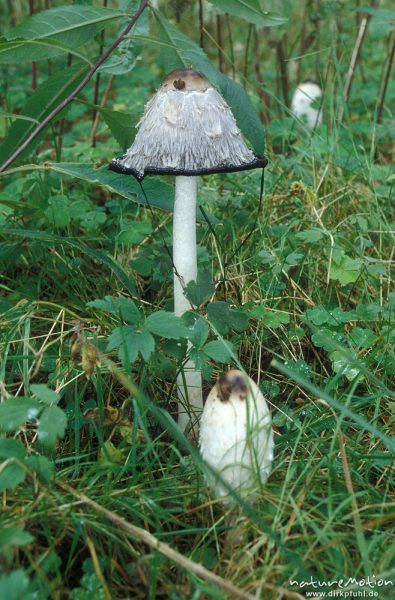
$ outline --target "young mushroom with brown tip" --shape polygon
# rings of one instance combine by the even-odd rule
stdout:
[[[233,369],[221,376],[207,397],[200,424],[200,449],[202,457],[213,470],[208,479],[216,496],[226,503],[232,503],[233,499],[223,481],[233,490],[243,497],[253,501],[257,496],[261,484],[265,483],[271,471],[274,445],[270,413],[265,398],[256,383],[241,371]],[[215,476],[217,472],[221,479]]]
[[[114,171],[133,175],[141,181],[145,175],[176,175],[176,183],[173,224],[174,311],[179,316],[191,309],[191,305],[184,295],[185,287],[197,277],[196,229],[197,176],[206,174],[247,170],[265,166],[267,161],[262,157],[257,156],[246,146],[231,110],[223,98],[202,73],[191,69],[178,69],[168,75],[156,93],[146,105],[134,142],[122,158],[113,160],[110,167]],[[203,408],[201,374],[189,360],[184,367],[184,373],[178,379],[178,394],[179,400],[178,423],[183,431],[197,420]]]

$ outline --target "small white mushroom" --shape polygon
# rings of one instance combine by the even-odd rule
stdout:
[[[134,142],[122,158],[113,160],[110,168],[121,173],[132,174],[140,180],[148,174],[176,175],[176,184],[173,225],[174,307],[178,317],[192,307],[183,294],[188,283],[197,279],[196,234],[197,175],[245,170],[266,166],[266,159],[256,156],[246,145],[231,110],[223,98],[202,73],[191,69],[180,69],[170,73],[157,92],[146,105]],[[179,409],[178,422],[183,432],[191,422],[195,423],[203,407],[201,376],[189,360],[178,380]]]
[[[313,129],[322,123],[322,110],[312,107],[313,102],[322,96],[322,90],[317,84],[311,81],[306,81],[299,84],[294,93],[291,104],[291,109],[294,115],[306,123],[306,124],[309,129]]]
[[[221,376],[207,397],[200,424],[200,448],[202,459],[233,489],[243,497],[254,500],[261,484],[265,483],[271,471],[274,445],[270,413],[265,399],[255,382],[239,370],[231,370]],[[213,474],[209,476],[209,481],[217,497],[221,498],[224,503],[232,503],[233,500],[225,486]]]

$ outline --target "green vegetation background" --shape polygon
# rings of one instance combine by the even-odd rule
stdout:
[[[228,598],[230,592],[146,544],[81,497],[81,493],[237,587],[242,598],[302,598],[306,589],[289,582],[379,577],[387,580],[378,597],[392,598],[395,568],[393,473],[395,296],[394,285],[394,239],[395,227],[393,157],[395,87],[390,75],[394,45],[395,12],[388,0],[368,7],[358,1],[215,1],[211,2],[159,1],[159,10],[146,9],[134,30],[79,95],[1,175],[0,202],[0,488],[3,495],[0,536],[0,597],[10,600],[58,598]],[[169,178],[144,180],[149,205],[134,179],[108,172],[107,163],[131,143],[142,108],[169,69],[183,65],[202,69],[227,98],[249,143],[268,156],[263,204],[258,215],[260,172],[201,178],[199,190],[198,239],[199,278],[187,291],[198,309],[183,320],[172,316],[171,220],[173,181]],[[114,41],[137,2],[1,2],[3,36],[0,40],[1,99],[0,162],[6,161],[36,126],[75,87],[105,47]],[[206,393],[226,365],[240,364],[260,385],[272,407],[276,449],[273,473],[255,506],[241,503],[231,514],[214,500],[205,486],[199,457],[168,416],[176,411],[175,377],[186,357],[188,339],[203,374]],[[288,106],[297,82],[314,78],[324,90],[322,107],[325,122],[313,132],[292,116]],[[365,18],[367,28],[348,94],[345,89],[350,63]],[[228,535],[234,511],[240,520],[238,537]]]

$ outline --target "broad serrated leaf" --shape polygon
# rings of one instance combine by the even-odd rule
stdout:
[[[339,256],[335,257],[331,264],[330,271],[330,278],[333,280],[338,280],[342,286],[350,283],[354,283],[360,276],[363,264],[360,259],[352,259],[346,255],[342,250]]]
[[[54,473],[54,463],[44,456],[37,454],[33,454],[26,458],[24,462],[26,466],[35,471],[39,478],[46,483],[50,481]]]
[[[347,323],[352,320],[357,318],[356,311],[344,311],[339,307],[331,309],[327,308],[321,305],[312,309],[308,309],[306,312],[306,317],[314,324],[318,326],[325,324],[332,326],[338,326],[343,323]]]
[[[64,436],[67,424],[67,418],[65,412],[57,406],[52,406],[43,410],[40,416],[38,431],[38,439],[43,445],[49,448],[54,448],[57,440],[63,438]]]
[[[144,240],[146,236],[152,233],[152,224],[148,221],[135,221],[122,224],[122,229],[118,236],[118,242],[125,244],[140,244]]]
[[[201,348],[205,343],[208,337],[209,333],[209,328],[206,322],[202,318],[198,318],[195,323],[192,330],[190,331],[189,338],[192,344],[197,348]]]
[[[248,314],[240,310],[232,309],[227,302],[220,301],[214,302],[208,305],[207,309],[208,317],[210,321],[218,332],[223,335],[232,330],[239,331],[245,330],[248,326]]]
[[[29,579],[26,573],[22,569],[18,569],[7,574],[0,575],[0,597],[9,600],[26,600],[29,584]]]
[[[223,14],[226,13],[261,27],[272,27],[282,25],[288,22],[287,18],[274,15],[264,11],[261,8],[258,0],[210,0],[210,3],[216,7],[217,11]]]
[[[152,353],[155,349],[155,341],[152,335],[146,328],[141,331],[137,331],[135,327],[124,326],[114,329],[109,339],[107,349],[108,350],[118,349],[118,355],[123,364],[128,364],[136,361],[139,353],[145,361],[148,361]]]
[[[352,342],[355,346],[363,348],[367,348],[371,346],[377,337],[373,331],[369,329],[364,329],[359,327],[355,327],[355,329],[350,334],[350,338]]]
[[[185,326],[181,318],[176,316],[172,313],[164,311],[160,311],[150,314],[145,321],[144,328],[153,334],[169,339],[177,339],[187,337],[189,336],[189,330]]]
[[[325,328],[321,330],[314,333],[311,337],[312,341],[316,347],[321,347],[325,350],[329,352],[333,351],[341,345],[344,345],[344,340],[343,335]]]
[[[279,327],[284,324],[288,324],[290,321],[290,317],[289,313],[271,310],[269,310],[261,305],[257,306],[250,310],[250,316],[260,321],[266,326],[274,329]]]
[[[37,396],[42,402],[48,405],[55,404],[58,402],[60,397],[58,393],[51,389],[45,384],[31,384],[30,389],[33,395]]]
[[[211,274],[207,271],[203,271],[198,273],[196,281],[190,281],[184,290],[184,294],[189,301],[195,306],[198,307],[208,301],[215,292],[215,286],[212,280]]]
[[[227,341],[223,340],[215,340],[208,343],[204,346],[203,351],[206,355],[217,362],[222,363],[228,363],[232,360],[233,352],[233,347],[231,343]]]
[[[23,424],[27,421],[37,418],[42,408],[42,404],[36,400],[22,397],[20,398],[10,398],[1,404],[0,405],[0,430],[11,432],[11,431],[15,431]]]
[[[15,462],[11,461],[6,464],[1,465],[0,489],[0,493],[6,490],[6,489],[13,490],[21,483],[24,481],[26,474],[26,470],[22,466]],[[2,597],[0,594],[0,598]]]
[[[0,531],[0,552],[2,552],[6,549],[10,547],[19,547],[31,543],[35,538],[29,533],[18,527],[3,527]]]
[[[0,438],[0,458],[4,459],[11,458],[16,458],[22,461],[26,453],[26,449],[20,440],[16,439],[6,438]]]
[[[321,230],[317,228],[310,228],[312,229],[301,231],[296,234],[296,238],[300,239],[303,243],[309,243],[313,244],[319,241],[323,238],[324,234],[325,233]]]
[[[178,30],[159,13],[154,12],[161,37],[168,45],[160,50],[165,59],[168,70],[179,67],[192,68],[200,70],[220,92],[232,110],[241,131],[257,153],[263,153],[264,147],[264,128],[246,91],[237,83],[218,71],[209,60],[203,50],[193,41]]]
[[[97,299],[86,304],[89,305],[88,306],[99,309],[112,314],[119,316],[122,320],[132,324],[137,324],[141,321],[142,316],[137,306],[132,299],[129,298],[122,295],[115,296],[105,296],[104,299]]]
[[[335,373],[340,373],[346,377],[350,381],[354,381],[357,377],[359,382],[363,379],[363,375],[358,368],[352,365],[346,356],[344,356],[342,352],[336,350],[329,355],[332,362],[332,366]]]

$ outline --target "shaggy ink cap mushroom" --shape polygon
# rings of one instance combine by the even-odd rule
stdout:
[[[223,98],[203,74],[192,69],[177,69],[168,75],[156,93],[147,104],[143,115],[138,125],[138,131],[133,144],[122,158],[114,159],[109,168],[114,171],[133,175],[141,181],[145,175],[159,175],[194,176],[215,173],[240,171],[266,167],[267,162],[266,158],[254,154],[246,145],[230,108]]]

